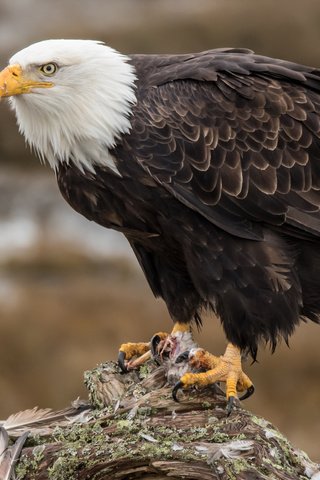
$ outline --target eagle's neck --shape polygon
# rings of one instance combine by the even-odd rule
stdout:
[[[60,83],[57,82],[53,88],[9,98],[12,107],[15,111],[19,128],[32,148],[37,152],[42,160],[46,160],[55,171],[61,163],[73,163],[79,168],[94,171],[96,165],[109,167],[116,170],[114,160],[109,151],[115,146],[121,135],[129,132],[131,128],[130,117],[133,106],[136,102],[135,89],[135,72],[128,58],[104,45],[101,55],[74,66]]]

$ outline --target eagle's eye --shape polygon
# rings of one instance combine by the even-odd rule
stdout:
[[[57,66],[55,63],[49,63],[43,65],[39,68],[42,73],[47,76],[51,76],[56,72],[58,67]]]

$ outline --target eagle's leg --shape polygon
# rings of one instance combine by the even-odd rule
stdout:
[[[223,356],[217,357],[201,349],[194,349],[189,352],[189,365],[192,370],[206,370],[200,373],[185,373],[176,384],[173,390],[173,398],[178,402],[177,394],[178,390],[185,388],[196,386],[202,388],[217,382],[226,382],[227,412],[228,416],[231,412],[233,404],[238,392],[247,391],[239,400],[247,398],[254,393],[254,387],[252,382],[246,374],[242,371],[241,360],[241,354],[240,349],[233,344],[229,343]],[[179,362],[179,358],[175,361]]]

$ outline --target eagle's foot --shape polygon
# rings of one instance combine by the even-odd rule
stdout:
[[[190,326],[189,324],[176,322],[171,334],[164,332],[159,332],[154,335],[150,342],[134,343],[125,343],[120,346],[118,357],[118,362],[119,366],[124,373],[139,367],[152,357],[156,363],[161,364],[169,358],[174,360],[181,352],[194,346],[194,342],[190,342],[191,337]],[[189,343],[185,340],[189,338]]]
[[[138,368],[152,357],[152,354],[150,350],[152,347],[152,338],[151,342],[129,343],[125,343],[120,346],[118,357],[118,362],[119,366],[124,373],[126,373],[131,370]],[[168,336],[168,334],[163,332],[158,332],[153,338],[157,337],[160,341]]]
[[[252,395],[254,391],[254,387],[252,382],[246,374],[242,371],[241,360],[241,356],[239,348],[229,343],[223,356],[217,357],[199,348],[193,349],[180,355],[175,362],[183,361],[188,353],[189,366],[192,370],[196,370],[201,373],[194,373],[188,372],[183,375],[173,388],[172,394],[175,401],[179,401],[177,396],[178,390],[195,386],[203,388],[216,382],[226,382],[227,415],[230,415],[234,404],[234,400],[238,397],[238,392],[246,392],[239,400],[242,400]]]
[[[121,345],[119,350],[118,359],[118,363],[122,371],[126,373],[130,370],[137,367],[137,365],[133,365],[135,361],[144,357],[142,363],[146,362],[150,356],[150,344],[147,342],[141,342],[139,343],[126,343]]]

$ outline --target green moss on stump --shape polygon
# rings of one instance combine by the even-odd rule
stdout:
[[[212,390],[187,393],[179,404],[172,401],[171,388],[165,385],[164,371],[149,364],[131,375],[122,375],[114,363],[100,365],[92,371],[85,374],[85,381],[88,388],[91,407],[75,408],[74,415],[52,424],[34,427],[16,467],[17,480],[93,480],[141,478],[145,475],[154,478],[188,478],[232,480],[273,479],[308,480],[319,470],[319,466],[311,462],[303,452],[295,450],[285,437],[267,421],[244,410],[238,406],[230,417],[226,417],[224,396],[212,394]]]

